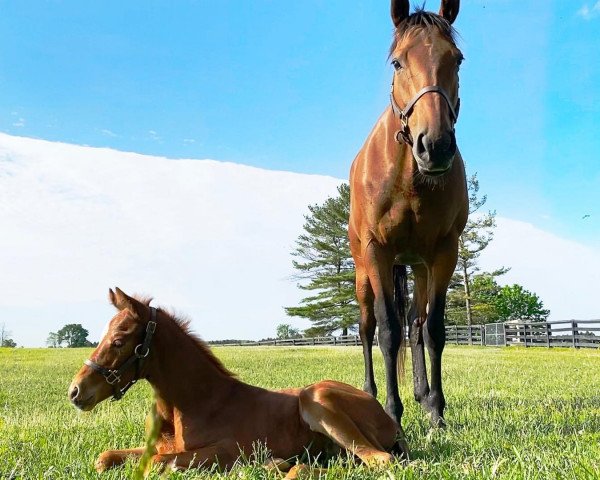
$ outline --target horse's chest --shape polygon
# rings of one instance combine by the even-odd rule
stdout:
[[[418,256],[423,254],[432,247],[436,240],[451,228],[450,222],[438,212],[432,212],[423,204],[419,198],[412,197],[408,199],[404,198],[391,204],[381,217],[379,223],[379,230],[383,243],[395,246],[399,253]]]

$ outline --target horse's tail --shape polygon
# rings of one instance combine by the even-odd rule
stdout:
[[[399,379],[403,379],[405,372],[406,337],[407,317],[408,284],[407,279],[407,270],[405,265],[393,265],[394,299],[400,324],[401,336],[400,346],[398,354],[398,363],[397,361]]]

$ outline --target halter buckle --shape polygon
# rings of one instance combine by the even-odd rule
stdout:
[[[105,377],[106,380],[108,384],[113,385],[116,383],[120,383],[121,379],[121,378],[116,370],[109,370],[109,372]]]

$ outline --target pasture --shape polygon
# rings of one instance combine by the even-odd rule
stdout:
[[[338,479],[435,478],[485,479],[490,478],[600,478],[600,350],[463,347],[447,346],[444,357],[444,374],[448,429],[431,432],[425,415],[412,399],[410,364],[400,394],[406,406],[404,425],[413,457],[408,465],[397,464],[390,470],[370,470],[341,458],[329,470],[326,478]],[[118,403],[105,402],[90,413],[79,413],[67,402],[66,393],[71,379],[89,353],[89,349],[4,349],[0,353],[0,478],[26,479],[99,478],[92,466],[98,454],[105,449],[143,443],[143,423],[152,398],[148,383],[139,383]],[[269,388],[305,385],[329,377],[361,387],[363,376],[362,354],[359,347],[245,347],[222,347],[213,349],[218,357],[244,381]],[[228,473],[194,471],[170,473],[168,479],[215,478],[258,479],[279,477],[250,459]],[[103,479],[130,478],[135,465],[130,462],[123,468],[102,474]],[[377,350],[374,357],[376,377],[380,391],[384,391],[382,358]],[[156,472],[149,478],[160,478]]]

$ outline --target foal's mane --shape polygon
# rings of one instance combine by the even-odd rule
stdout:
[[[391,46],[389,52],[389,57],[391,57],[397,46],[405,37],[417,30],[422,29],[430,30],[435,28],[454,46],[456,46],[456,40],[457,32],[447,20],[440,15],[430,12],[424,10],[424,7],[417,7],[413,13],[399,23],[395,30]]]
[[[170,322],[192,341],[195,347],[200,351],[201,355],[221,373],[229,377],[235,377],[235,374],[228,370],[218,358],[214,354],[206,343],[196,334],[192,331],[190,326],[191,320],[188,318],[179,314],[175,314],[172,310],[161,308],[156,309],[162,313]]]

